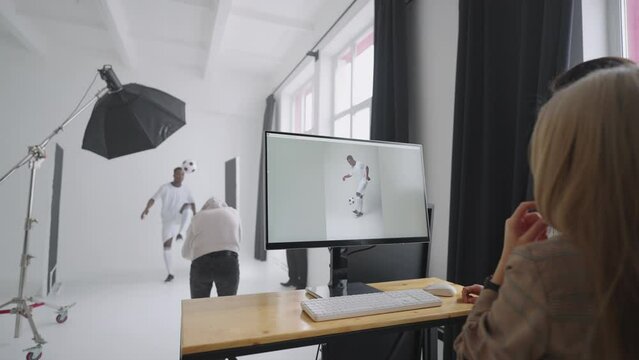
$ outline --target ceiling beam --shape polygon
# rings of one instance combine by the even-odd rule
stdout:
[[[234,7],[231,13],[235,16],[242,17],[279,26],[286,27],[302,31],[313,31],[314,27],[313,23],[306,21],[284,16],[274,14],[243,7]]]
[[[225,48],[219,55],[231,57],[229,58],[239,57],[255,59],[255,61],[265,63],[263,62],[277,64],[281,64],[284,60],[280,57],[272,56],[268,54],[261,53],[250,51],[238,49],[230,48]]]
[[[33,25],[22,16],[17,14],[14,0],[0,0],[0,23],[28,50],[40,56],[45,56],[46,50],[45,41],[41,35],[33,26]]]
[[[125,15],[125,11],[120,0],[100,0],[101,9],[105,24],[117,51],[119,56],[125,65],[129,67],[135,67],[137,61],[137,57],[133,43],[129,35],[128,26]]]
[[[226,24],[231,8],[231,4],[232,0],[218,0],[212,7],[212,24],[210,32],[210,39],[206,52],[203,73],[203,78],[209,78],[215,66],[223,37]]]

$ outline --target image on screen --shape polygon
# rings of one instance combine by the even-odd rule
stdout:
[[[421,145],[367,141],[267,132],[266,137],[266,215],[267,249],[413,242],[427,240],[428,232],[425,185]]]

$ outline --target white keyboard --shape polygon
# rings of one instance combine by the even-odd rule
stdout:
[[[382,292],[326,298],[303,300],[301,304],[302,309],[315,321],[322,321],[338,319],[393,312],[440,306],[442,305],[441,299],[421,289],[406,290]]]

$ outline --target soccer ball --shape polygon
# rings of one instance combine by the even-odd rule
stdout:
[[[354,197],[349,197],[348,200],[348,204],[352,206],[353,205],[355,204],[355,200]]]
[[[197,166],[195,161],[193,160],[184,160],[182,164],[182,168],[184,169],[185,173],[194,173],[196,170]]]

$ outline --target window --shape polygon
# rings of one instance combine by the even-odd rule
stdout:
[[[626,28],[625,41],[625,48],[624,55],[638,63],[639,61],[639,0],[625,0],[625,24]]]
[[[369,29],[363,34],[353,40],[335,59],[333,112],[333,135],[337,137],[365,139],[370,139],[370,124],[373,83],[374,43],[373,29]]]
[[[313,97],[313,82],[310,80],[293,93],[291,104],[292,107],[291,112],[291,123],[288,131],[296,133],[311,133],[314,127]]]

